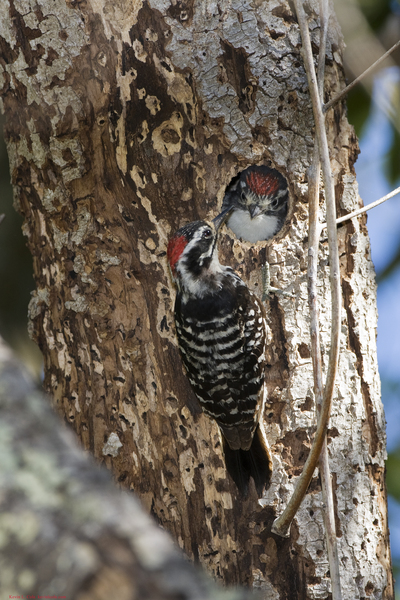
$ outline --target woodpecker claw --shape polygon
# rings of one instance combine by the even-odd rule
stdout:
[[[262,273],[262,302],[266,301],[271,293],[281,296],[286,297],[290,297],[292,298],[296,296],[290,292],[286,292],[278,288],[272,287],[270,284],[270,275],[269,262],[265,262],[261,269]]]

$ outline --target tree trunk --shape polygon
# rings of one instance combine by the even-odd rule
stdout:
[[[77,440],[64,426],[51,409],[43,394],[38,393],[26,372],[11,355],[0,337],[0,408],[1,426],[0,447],[2,459],[0,465],[1,498],[0,541],[0,593],[2,598],[70,598],[78,600],[100,600],[108,598],[159,600],[174,600],[181,598],[192,600],[250,600],[250,593],[245,590],[227,592],[211,582],[179,553],[168,535],[155,525],[133,496],[116,489],[105,469],[100,469],[78,445]]]
[[[287,540],[271,534],[271,523],[283,509],[305,462],[315,427],[307,290],[307,173],[313,150],[313,115],[301,54],[300,34],[293,11],[285,0],[260,3],[218,2],[105,2],[65,3],[61,0],[26,3],[2,0],[2,93],[15,202],[25,219],[24,229],[33,258],[37,288],[30,305],[31,330],[45,357],[45,388],[87,448],[110,468],[121,486],[135,491],[148,511],[171,533],[185,552],[226,583],[251,585],[264,591],[264,598],[328,598],[330,587],[319,479],[316,473]],[[272,285],[293,293],[294,297],[272,297],[269,303],[268,397],[265,418],[274,461],[273,480],[260,503],[254,490],[243,501],[226,472],[217,425],[202,414],[181,366],[173,323],[174,295],[165,257],[167,238],[180,226],[197,218],[214,218],[230,179],[250,164],[272,164],[288,178],[291,194],[288,219],[277,239],[252,246],[223,233],[220,260],[234,267],[257,292],[260,288],[262,262],[271,263]],[[328,441],[337,504],[336,514],[344,598],[393,598],[384,479],[385,429],[376,358],[376,291],[365,216],[342,225],[339,235],[344,303],[340,364]],[[342,103],[326,115],[339,216],[360,205],[353,167],[359,149]],[[325,90],[327,99],[344,86],[339,28],[332,14],[327,49]],[[325,363],[329,347],[330,313],[327,243],[320,241],[321,333]],[[316,49],[319,42],[318,2],[308,3],[312,38]]]

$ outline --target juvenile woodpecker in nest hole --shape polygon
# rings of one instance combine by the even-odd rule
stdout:
[[[250,242],[255,242],[270,239],[280,230],[286,218],[288,207],[288,187],[286,179],[275,169],[265,166],[252,166],[242,171],[237,179],[233,181],[227,189],[223,202],[221,216],[229,214],[226,221],[229,227],[237,237]]]
[[[242,496],[247,496],[251,477],[254,481],[257,492],[260,497],[271,475],[271,458],[262,420],[265,400],[264,376],[265,372],[266,325],[264,309],[261,302],[236,273],[229,267],[219,264],[217,245],[217,231],[212,224],[202,221],[197,221],[180,228],[169,241],[167,255],[172,276],[177,288],[175,308],[175,321],[180,353],[191,385],[205,413],[216,421],[221,430],[226,465]]]

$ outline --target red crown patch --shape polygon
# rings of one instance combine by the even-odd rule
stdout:
[[[251,171],[246,177],[246,182],[250,190],[255,194],[259,196],[269,196],[275,194],[279,187],[279,179],[275,175],[271,174],[266,175],[258,171]]]
[[[187,244],[187,240],[185,236],[177,236],[179,237],[173,236],[169,241],[167,249],[167,256],[170,267],[173,273],[175,273],[175,266],[181,255],[184,249]]]

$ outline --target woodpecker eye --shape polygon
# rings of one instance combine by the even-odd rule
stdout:
[[[203,232],[202,237],[204,239],[208,239],[212,237],[212,230],[208,228]]]
[[[274,201],[273,199],[270,205],[272,209],[276,209],[278,207],[279,203],[279,199],[275,198]]]

